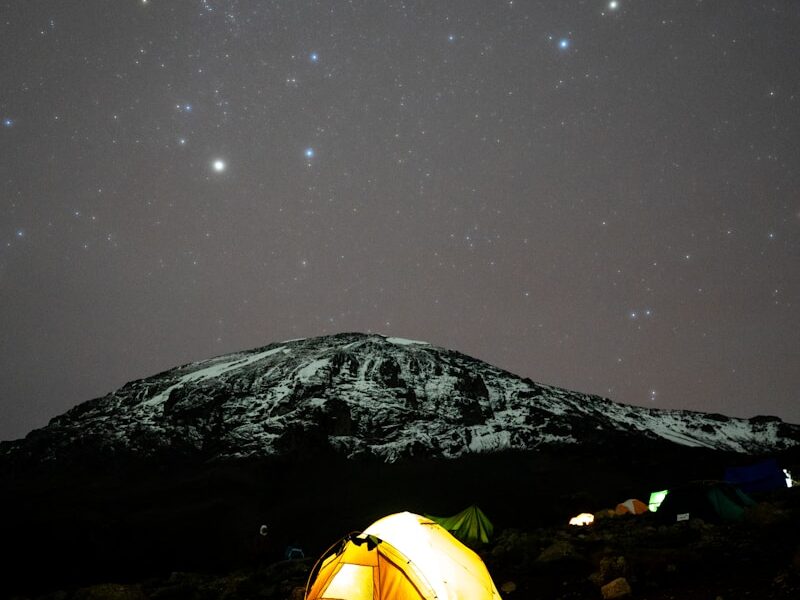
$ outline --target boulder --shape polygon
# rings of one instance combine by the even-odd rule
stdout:
[[[619,578],[625,577],[628,573],[628,569],[626,560],[624,556],[617,556],[615,557],[605,557],[600,560],[599,566],[597,571],[591,574],[589,578],[591,582],[598,586],[602,586],[606,583]]]
[[[514,592],[517,588],[515,581],[505,581],[500,587],[500,591],[505,594],[509,594]]]
[[[557,540],[541,551],[535,562],[542,563],[550,563],[558,561],[581,560],[582,558],[578,553],[572,544],[564,540]]]
[[[604,600],[612,600],[626,598],[630,597],[632,593],[631,587],[625,578],[620,577],[603,586],[601,592]]]

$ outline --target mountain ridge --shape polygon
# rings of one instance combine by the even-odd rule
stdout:
[[[456,458],[466,454],[602,443],[605,438],[638,438],[750,454],[784,450],[800,444],[800,427],[773,417],[736,418],[690,411],[657,409],[620,404],[604,398],[540,384],[468,356],[424,342],[376,334],[342,333],[329,336],[288,340],[183,365],[126,384],[106,396],[81,403],[20,440],[0,444],[0,457],[24,456],[38,462],[58,461],[77,451],[145,457],[158,453],[174,453],[210,460],[279,456],[309,449],[324,449],[352,458],[371,456],[390,462],[412,457]]]

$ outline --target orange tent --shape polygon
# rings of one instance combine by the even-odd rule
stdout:
[[[638,515],[649,511],[647,504],[637,499],[629,499],[616,506],[615,512],[617,515],[630,514]]]

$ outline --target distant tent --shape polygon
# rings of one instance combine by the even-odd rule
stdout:
[[[648,507],[651,512],[657,512],[660,506],[668,493],[669,490],[660,490],[651,493],[649,498]]]
[[[473,600],[500,600],[500,596],[484,564],[478,556],[433,521],[415,514],[405,512],[388,516],[374,523],[361,534],[348,537],[331,553],[323,557],[312,571],[304,600],[428,600],[452,598],[461,598]]]
[[[614,512],[618,515],[630,514],[638,515],[649,511],[648,506],[643,502],[637,499],[629,499],[617,505]]]
[[[787,487],[786,476],[775,459],[769,459],[756,464],[740,467],[730,467],[725,469],[724,480],[740,488],[743,492],[748,493],[766,492]]]
[[[688,484],[671,489],[667,494],[658,510],[658,515],[663,521],[672,522],[698,518],[708,521],[732,521],[741,520],[746,508],[755,504],[753,500],[736,487],[723,482],[706,482],[702,481]]]
[[[494,526],[485,514],[477,505],[472,505],[452,517],[441,517],[426,515],[426,517],[434,521],[462,542],[473,545],[479,543],[488,543],[493,534]]]
[[[790,488],[799,485],[797,481],[793,480],[793,478],[791,472],[787,469],[783,469],[783,472],[785,476],[786,486]]]
[[[574,526],[585,526],[590,525],[594,522],[595,518],[593,514],[589,513],[580,513],[580,514],[570,519],[568,524]]]
[[[284,558],[288,560],[302,559],[305,558],[304,551],[299,547],[290,545],[286,547],[284,554]]]

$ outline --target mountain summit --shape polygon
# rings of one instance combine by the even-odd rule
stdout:
[[[688,411],[652,409],[618,404],[606,399],[535,383],[460,353],[421,342],[373,334],[345,333],[336,335],[287,341],[182,366],[128,384],[107,396],[82,403],[21,440],[0,446],[0,454],[22,456],[45,462],[71,456],[77,451],[143,457],[171,454],[213,460],[287,455],[292,452],[324,448],[349,457],[375,456],[389,463],[405,457],[455,458],[466,454],[605,443],[610,437],[656,441],[745,453],[772,452],[800,444],[800,427],[769,416],[746,420]]]

